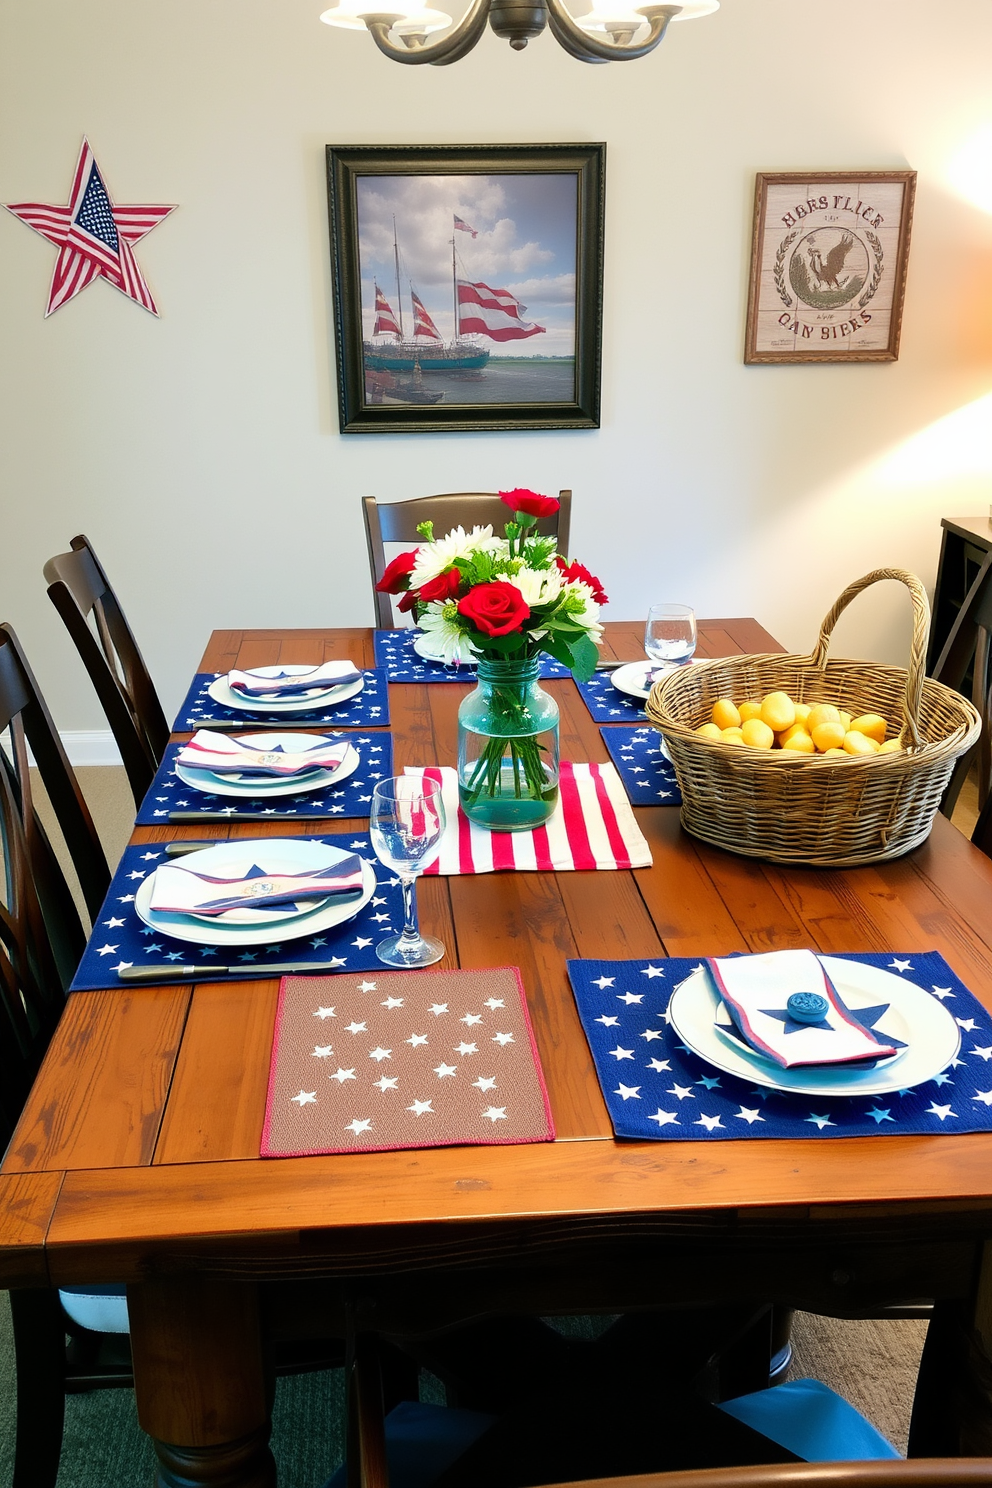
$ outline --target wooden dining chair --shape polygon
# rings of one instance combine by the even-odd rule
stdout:
[[[136,805],[140,804],[154,776],[169,739],[169,727],[150,676],[119,602],[87,538],[81,534],[71,540],[71,550],[50,559],[43,568],[50,598],[60,614],[91,679],[118,745]]]
[[[973,765],[977,764],[979,807],[983,808],[992,793],[992,643],[992,551],[986,557],[962,604],[932,671],[933,679],[961,692],[971,669],[970,696],[982,718],[982,731],[974,748],[958,760],[939,808],[948,818],[952,814],[965,779]]]
[[[110,870],[91,816],[48,709],[12,626],[0,623],[0,735],[9,733],[9,752],[0,752],[0,769],[5,774],[18,815],[19,829],[25,845],[25,870],[34,888],[62,991],[68,988],[85,945],[86,934],[68,883],[35,808],[27,752],[30,748],[73,866],[90,921],[95,921],[110,884]]]
[[[432,520],[438,537],[459,524],[469,531],[473,525],[491,525],[498,534],[512,514],[496,493],[469,492],[434,495],[396,503],[381,503],[372,497],[363,498],[363,505],[377,626],[390,629],[394,623],[390,596],[374,591],[386,567],[384,544],[388,542],[416,544],[423,541],[416,530],[419,523]],[[542,535],[557,536],[559,553],[567,556],[570,531],[571,490],[561,490],[559,494],[559,510],[552,516],[539,520],[535,530]]]

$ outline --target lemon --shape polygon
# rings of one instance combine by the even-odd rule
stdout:
[[[851,729],[861,733],[881,744],[885,739],[887,731],[887,722],[881,715],[869,713],[852,720]]]
[[[812,737],[804,730],[800,729],[789,730],[789,737],[783,741],[782,746],[783,750],[805,754],[813,754],[817,751]]]
[[[843,710],[839,710],[840,721],[846,732],[850,730],[852,721],[851,714]]]
[[[744,741],[742,731],[740,727],[728,727],[722,730],[722,738],[724,742],[732,744],[743,745]]]
[[[884,754],[902,752],[902,745],[898,736],[883,742],[879,749],[879,753]]]
[[[851,730],[846,733],[843,742],[843,748],[848,754],[861,756],[876,753],[880,750],[877,741],[857,731]]]
[[[840,748],[843,744],[845,731],[839,719],[835,721],[824,721],[813,727],[812,731],[812,737],[815,747],[824,753],[833,748]]]
[[[762,704],[758,701],[750,700],[742,702],[739,706],[739,710],[740,718],[742,723],[754,718],[760,717]]]
[[[722,732],[716,724],[709,722],[697,728],[695,732],[699,735],[706,738],[720,740],[722,739]]]
[[[720,698],[714,703],[711,714],[712,722],[722,730],[730,728],[739,728],[741,723],[741,715],[732,700],[728,698]]]
[[[760,718],[769,728],[776,732],[784,731],[793,725],[796,720],[795,704],[786,693],[780,691],[769,694],[762,700]]]
[[[751,717],[742,726],[742,734],[743,742],[750,747],[765,750],[770,750],[774,743],[774,734],[772,729],[760,718]]]
[[[796,703],[795,708],[796,722],[802,724],[808,728],[808,722],[810,714],[812,710],[810,705],[805,703]]]
[[[811,734],[823,723],[839,724],[840,720],[840,712],[835,706],[828,704],[818,704],[811,711],[808,721],[808,729]]]
[[[824,751],[824,757],[834,756],[835,757],[847,757],[847,751],[841,747],[832,747]]]
[[[798,721],[790,727],[780,732],[776,736],[776,742],[779,747],[785,747],[786,743],[794,736],[799,733],[809,732],[802,723]]]

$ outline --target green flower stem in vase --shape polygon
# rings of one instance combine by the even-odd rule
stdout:
[[[460,805],[467,816],[480,825],[496,831],[528,830],[548,820],[558,801],[559,764],[559,711],[555,700],[538,685],[539,658],[494,660],[479,658],[477,688],[461,702],[458,718],[458,773]]]

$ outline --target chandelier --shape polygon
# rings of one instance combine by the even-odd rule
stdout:
[[[682,4],[650,4],[634,7],[626,0],[593,0],[593,9],[579,17],[573,17],[560,0],[473,0],[463,18],[452,28],[452,17],[428,6],[427,0],[403,0],[403,9],[372,9],[377,0],[341,0],[319,17],[326,24],[354,30],[368,29],[380,51],[395,61],[407,64],[448,65],[467,55],[481,38],[487,22],[495,35],[508,40],[512,50],[522,50],[548,27],[559,44],[574,58],[591,63],[634,59],[647,55],[662,41],[670,21],[695,19],[719,9],[719,0],[683,0]],[[442,30],[449,33],[430,43],[427,37]]]

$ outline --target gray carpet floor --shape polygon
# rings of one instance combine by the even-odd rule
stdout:
[[[816,1377],[845,1396],[901,1451],[905,1452],[914,1386],[926,1325],[915,1321],[837,1321],[797,1313],[793,1331],[794,1361],[789,1377]],[[68,1398],[64,1447],[58,1488],[142,1488],[153,1481],[153,1452],[137,1423],[132,1392],[111,1390]],[[331,1371],[279,1381],[273,1420],[273,1449],[278,1464],[280,1488],[317,1488],[342,1460],[343,1372]],[[117,861],[130,833],[134,810],[122,769],[92,768],[77,772],[112,865]],[[16,1398],[9,1310],[6,1295],[0,1292],[0,1484],[7,1488],[11,1479]],[[956,824],[970,832],[974,808],[969,800]],[[49,822],[55,840],[58,830]]]

